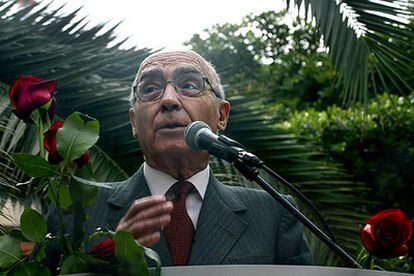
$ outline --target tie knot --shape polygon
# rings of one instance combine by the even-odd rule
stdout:
[[[194,187],[190,182],[186,181],[181,181],[183,182],[176,182],[172,187],[175,193],[179,196],[183,194],[186,195],[188,195]]]

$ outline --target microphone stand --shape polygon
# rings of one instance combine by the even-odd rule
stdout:
[[[293,215],[306,227],[329,247],[333,251],[341,258],[348,267],[354,267],[362,269],[362,266],[357,262],[343,249],[339,245],[334,242],[322,231],[311,221],[304,215],[293,205],[287,200],[279,193],[259,175],[259,172],[256,167],[250,166],[236,159],[232,161],[237,170],[238,169],[241,174],[249,180],[254,181]]]

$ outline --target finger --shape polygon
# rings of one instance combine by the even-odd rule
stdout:
[[[174,207],[172,202],[167,201],[167,202],[150,207],[135,214],[136,215],[129,219],[134,221],[138,220],[141,220],[149,218],[153,218],[159,216],[161,216],[165,214],[169,214],[173,211]]]
[[[155,195],[157,196],[152,196],[146,197],[139,199],[136,200],[132,203],[124,217],[127,221],[128,220],[132,217],[138,212],[145,209],[158,204],[164,203],[167,201],[166,200],[165,196],[161,195]]]
[[[171,216],[168,214],[165,215],[136,222],[130,227],[129,231],[133,234],[133,235],[136,239],[140,238],[151,233],[156,232],[166,225],[171,221]]]
[[[160,232],[158,231],[144,236],[136,240],[140,243],[140,244],[146,247],[152,246],[153,244],[157,243],[160,239]]]

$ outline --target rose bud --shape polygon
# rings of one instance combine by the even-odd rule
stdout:
[[[35,243],[31,241],[27,242],[20,241],[20,248],[24,257],[28,256],[33,252],[35,245]]]
[[[44,146],[45,148],[48,152],[48,159],[49,163],[53,164],[57,164],[61,162],[63,159],[59,154],[57,148],[57,144],[56,135],[59,128],[63,127],[63,122],[59,120],[52,124],[50,128],[45,132],[44,137]]]
[[[49,102],[53,97],[56,91],[57,82],[56,80],[44,81],[43,79],[33,76],[21,76],[13,84],[9,93],[9,97],[12,104],[14,108],[13,111],[15,115],[26,122],[30,121],[30,116],[33,111],[38,108]],[[54,115],[54,110],[48,114],[50,115]],[[53,108],[53,103],[50,107]]]
[[[80,168],[89,163],[89,159],[90,155],[88,150],[87,152],[85,152],[82,156],[75,160],[74,161],[78,166],[78,168]]]
[[[397,209],[389,209],[378,213],[367,220],[365,227],[360,226],[360,234],[362,243],[368,252],[379,258],[391,258],[401,256],[407,254],[408,250],[408,243],[411,238],[413,229],[412,225],[412,221],[408,219],[402,211]]]
[[[58,152],[57,147],[57,141],[56,137],[58,129],[62,127],[63,127],[63,122],[59,120],[52,124],[50,128],[45,132],[44,139],[44,146],[48,152],[48,159],[49,163],[53,164],[57,164],[61,162],[63,159]],[[89,162],[89,153],[87,150],[82,156],[75,160],[74,161],[78,166],[80,168],[85,165]]]
[[[112,256],[114,254],[115,248],[115,244],[114,240],[110,239],[109,239],[101,242],[94,246],[88,253],[96,258],[105,259]]]

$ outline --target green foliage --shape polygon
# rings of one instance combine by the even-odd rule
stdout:
[[[353,254],[357,254],[355,250],[359,237],[357,225],[362,222],[367,215],[365,215],[364,206],[371,203],[363,197],[366,187],[361,183],[350,181],[350,177],[335,165],[323,161],[323,156],[319,150],[311,144],[300,142],[298,136],[274,124],[272,118],[267,115],[267,107],[261,104],[260,100],[254,100],[252,95],[232,97],[229,99],[233,106],[232,114],[227,128],[224,134],[239,141],[249,150],[256,154],[269,166],[273,168],[281,175],[303,191],[316,205],[330,225],[340,244]],[[221,181],[231,185],[255,186],[251,183],[241,180],[233,168],[227,167],[220,160],[211,164]],[[317,264],[336,265],[340,263],[331,251],[325,248],[318,239],[309,234],[309,240],[312,246],[312,250]],[[286,188],[273,180],[269,180],[279,191],[286,192]],[[306,208],[301,208],[312,218],[313,214]]]
[[[121,180],[126,178],[125,170],[130,173],[136,168],[138,148],[131,135],[128,115],[130,86],[134,78],[139,63],[152,52],[148,49],[137,49],[119,50],[120,43],[108,46],[115,38],[114,33],[116,26],[99,35],[105,23],[85,30],[86,17],[73,21],[79,10],[63,16],[58,16],[58,10],[53,10],[46,12],[44,8],[32,13],[31,6],[13,13],[12,9],[16,7],[12,1],[6,1],[0,0],[0,7],[0,43],[0,68],[2,100],[0,102],[0,113],[4,119],[0,121],[6,124],[0,145],[0,149],[6,146],[6,151],[27,152],[26,148],[32,145],[36,154],[36,143],[32,142],[32,133],[26,128],[25,124],[12,115],[7,96],[9,86],[19,75],[36,75],[45,79],[58,79],[57,96],[58,105],[57,114],[64,117],[76,110],[82,113],[98,119],[101,125],[99,146],[106,151],[106,155],[99,150],[92,151],[100,156],[99,160],[91,155],[91,160],[95,160],[100,163],[99,167],[108,166],[105,171],[100,169],[98,180],[113,179]],[[123,163],[122,169],[112,161]],[[21,181],[17,179],[13,183]]]
[[[53,181],[53,182],[49,184],[48,193],[48,197],[50,201],[56,204],[58,203],[64,209],[68,209],[68,208],[73,202],[73,200],[70,192],[69,185],[59,185],[58,181]]]
[[[13,275],[18,276],[29,276],[42,275],[47,276],[52,275],[49,270],[45,267],[39,264],[33,263],[27,263],[23,265],[19,268],[19,269],[13,272]]]
[[[41,242],[45,240],[45,237],[47,233],[47,227],[46,222],[42,215],[35,210],[27,208],[26,207],[20,219],[21,227],[21,231],[25,238],[29,239],[29,240],[37,242]]]
[[[286,12],[277,12],[269,11],[255,16],[253,15],[246,16],[241,24],[230,24],[216,25],[209,29],[205,30],[206,39],[201,39],[202,35],[196,33],[187,44],[195,50],[214,63],[222,75],[228,94],[247,93],[258,95],[265,98],[269,101],[283,102],[287,108],[306,108],[313,104],[322,107],[334,103],[339,103],[339,93],[334,84],[335,75],[332,64],[327,55],[321,42],[321,38],[315,27],[300,18],[296,18],[290,27],[287,23]]]
[[[20,248],[18,240],[8,235],[2,235],[4,236],[0,236],[0,270],[3,269],[7,268],[11,265],[19,261],[22,254]]]
[[[293,108],[305,107],[316,99],[322,101],[322,106],[337,101],[332,83],[332,65],[327,61],[325,52],[320,52],[319,35],[311,29],[298,29],[295,36],[288,33],[285,25],[278,21],[278,16],[270,12],[256,18],[248,19],[243,26],[266,30],[260,33],[241,31],[240,26],[228,24],[211,31],[210,41],[204,41],[200,35],[190,43],[200,47],[195,49],[211,59],[221,73],[229,90],[234,95],[230,99],[232,103],[232,115],[227,134],[240,141],[305,192],[320,208],[343,246],[354,253],[358,235],[357,224],[363,220],[365,205],[372,203],[363,196],[366,189],[362,183],[351,181],[349,176],[335,166],[324,161],[318,148],[300,141],[293,132],[274,125],[275,117],[269,115],[269,105],[263,105],[264,101],[257,101],[257,96],[265,96],[271,102],[275,93]],[[127,115],[129,90],[137,65],[150,51],[146,49],[140,50],[119,50],[118,46],[106,47],[112,40],[112,29],[101,36],[96,36],[102,26],[86,30],[80,28],[82,21],[71,23],[76,13],[61,17],[56,16],[57,11],[50,13],[38,12],[28,16],[30,10],[26,9],[14,14],[8,12],[9,8],[4,0],[0,4],[0,12],[7,15],[0,18],[0,69],[1,81],[8,84],[20,74],[32,74],[59,80],[58,93],[58,114],[64,116],[76,109],[99,119],[101,123],[101,133],[100,148],[94,148],[92,170],[97,173],[96,181],[108,179],[119,180],[136,170],[140,155],[136,140],[132,137]],[[0,103],[2,131],[1,149],[7,152],[19,151],[24,147],[33,146],[30,130],[13,117],[7,104]],[[314,238],[309,238],[318,264],[334,265],[339,261]],[[226,183],[252,185],[241,180],[234,170],[218,161],[218,174]],[[341,50],[348,59],[353,58],[345,47],[349,43],[327,43],[328,46]],[[346,31],[341,39],[341,33],[334,34],[334,41],[347,38],[351,33]],[[332,20],[333,15],[338,25],[339,13],[332,13],[327,20]],[[262,24],[257,28],[252,25],[255,20]],[[11,166],[9,161],[0,162],[5,167]],[[8,89],[2,87],[4,99]],[[395,59],[391,67],[401,59]],[[272,184],[283,190],[276,182]],[[294,50],[287,50],[294,44]],[[355,58],[356,62],[366,60]],[[125,249],[123,256],[129,255]]]
[[[85,260],[76,252],[74,252],[74,253],[68,256],[63,262],[61,268],[61,274],[68,274],[79,273],[84,272],[87,267],[87,264]]]
[[[60,174],[60,169],[57,165],[52,165],[42,157],[29,154],[25,153],[17,153],[12,155],[15,162],[18,167],[31,177],[43,177],[56,176]]]
[[[121,231],[116,233],[114,237],[115,245],[115,255],[120,265],[119,270],[119,274],[136,275],[148,275],[148,270],[145,258],[145,253],[143,247],[137,244],[131,233]]]
[[[354,176],[355,180],[366,182],[371,187],[370,198],[384,208],[396,207],[405,210],[410,216],[414,216],[414,205],[411,197],[414,192],[414,173],[412,169],[414,165],[414,122],[414,93],[405,98],[394,95],[384,94],[379,96],[374,100],[370,101],[366,107],[358,105],[348,109],[343,109],[333,106],[322,112],[311,109],[300,112],[294,112],[291,119],[283,124],[285,128],[293,131],[316,143],[324,152],[328,153],[328,157],[332,161],[340,162]]]
[[[62,128],[58,129],[57,135],[56,137],[57,141],[58,151],[63,158],[67,161],[72,161],[78,158],[96,143],[99,137],[99,123],[96,119],[86,116],[85,116],[78,112],[74,112],[65,119]]]
[[[329,49],[329,54],[338,73],[338,79],[342,87],[341,92],[345,101],[349,102],[364,101],[368,99],[369,83],[373,84],[373,92],[378,92],[375,82],[380,82],[383,88],[394,87],[400,93],[405,94],[406,90],[412,90],[409,81],[414,73],[412,65],[414,57],[406,54],[401,45],[407,46],[412,45],[414,36],[407,19],[413,16],[413,11],[409,8],[412,2],[400,1],[356,1],[352,0],[332,1],[304,0],[288,0],[288,5],[294,3],[299,9],[303,8],[316,22],[316,26],[323,36],[325,44]]]

